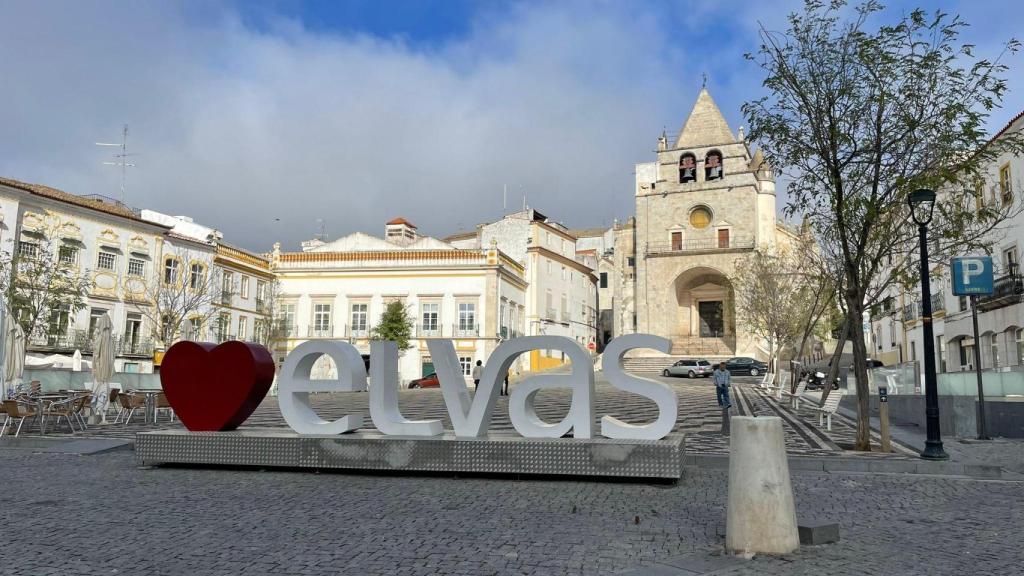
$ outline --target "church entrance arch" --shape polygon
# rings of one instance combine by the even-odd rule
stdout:
[[[695,339],[716,339],[735,340],[735,320],[733,290],[732,285],[724,273],[712,267],[694,267],[679,274],[675,279],[672,286],[677,306],[677,316],[672,333],[673,340],[688,341]]]

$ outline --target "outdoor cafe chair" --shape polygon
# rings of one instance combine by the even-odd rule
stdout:
[[[146,411],[146,396],[129,392],[117,395],[122,409],[118,417],[124,416],[124,423],[126,427],[130,422],[130,420],[135,411],[140,409]]]
[[[61,419],[65,419],[72,434],[76,432],[74,425],[74,421],[76,417],[74,410],[78,400],[75,398],[67,398],[69,399],[57,401],[44,405],[43,416],[42,429],[45,430],[45,422],[47,417],[56,416],[55,428],[58,426]]]
[[[91,406],[92,396],[90,392],[73,396],[72,412],[82,427],[83,430],[87,430],[87,422],[83,415],[84,412],[87,407]]]
[[[156,422],[160,410],[166,410],[169,415],[170,421],[174,421],[174,411],[167,399],[165,394],[162,392],[156,395],[153,413],[153,421]]]
[[[9,425],[13,427],[13,421],[18,420],[14,435],[16,438],[19,434],[22,426],[26,418],[34,418],[38,419],[38,413],[34,405],[17,400],[3,400],[3,407],[6,417],[5,421],[0,429],[0,436],[3,436]]]

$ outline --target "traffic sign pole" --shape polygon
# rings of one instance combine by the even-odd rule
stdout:
[[[977,380],[978,398],[977,428],[978,432],[978,438],[982,440],[986,440],[990,439],[987,432],[985,401],[981,360],[979,330],[977,308],[977,295],[970,295],[972,312],[974,343],[974,361]]]

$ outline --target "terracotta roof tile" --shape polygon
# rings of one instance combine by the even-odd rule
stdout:
[[[398,217],[391,220],[386,223],[388,225],[406,225],[412,228],[417,228],[416,226],[404,218],[402,217]]]
[[[163,228],[170,228],[170,227],[146,221],[139,217],[134,211],[120,203],[111,200],[107,201],[101,199],[81,196],[43,185],[24,182],[0,176],[0,184],[25,191],[36,196],[42,197],[66,203],[147,224]]]

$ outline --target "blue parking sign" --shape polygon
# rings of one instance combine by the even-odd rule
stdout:
[[[973,295],[988,295],[993,293],[993,266],[992,259],[987,256],[969,256],[953,258],[951,264],[953,279],[953,294],[958,296]]]

